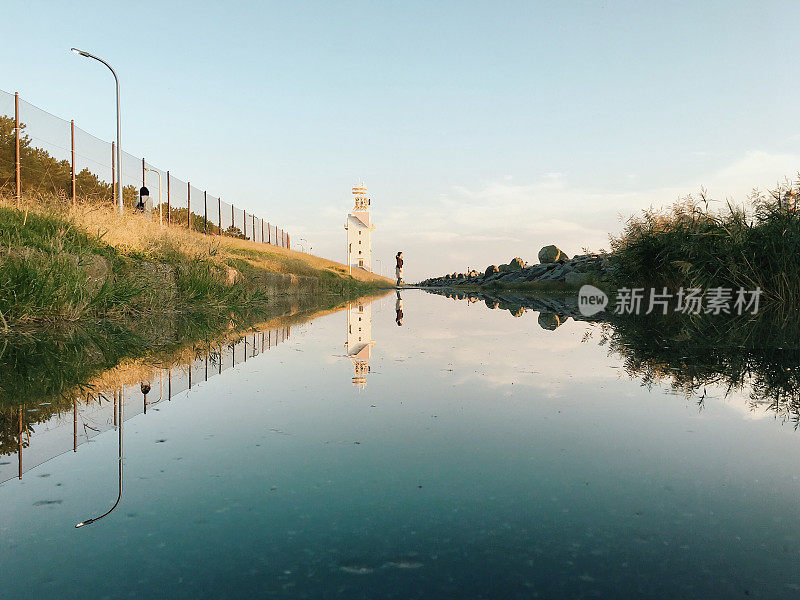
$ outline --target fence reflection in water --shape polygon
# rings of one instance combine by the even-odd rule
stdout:
[[[124,415],[126,421],[142,413],[161,402],[170,401],[177,395],[203,382],[276,346],[289,338],[292,327],[286,327],[247,334],[236,341],[205,350],[189,363],[165,368],[153,368],[154,379],[127,385],[117,390],[101,390],[73,400],[71,411],[60,413],[38,423],[36,416],[40,406],[25,405],[19,407],[19,438],[16,452],[0,457],[0,483],[13,478],[21,478],[25,472],[55,457],[70,451],[77,452],[79,446],[89,442],[99,434],[114,429],[118,424],[119,404],[124,402]],[[143,384],[150,386],[143,394]]]

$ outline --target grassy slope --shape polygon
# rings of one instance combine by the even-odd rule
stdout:
[[[390,280],[362,271],[347,275],[345,265],[295,251],[222,236],[207,236],[178,227],[163,227],[142,215],[118,214],[106,205],[78,204],[77,208],[53,199],[38,200],[25,211],[16,210],[7,200],[0,201],[0,327],[54,321],[125,317],[151,312],[178,311],[234,311],[259,305],[278,294],[314,294],[354,296],[391,284]]]

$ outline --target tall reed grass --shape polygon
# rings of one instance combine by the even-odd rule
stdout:
[[[690,287],[710,288],[719,286],[752,290],[761,287],[763,303],[784,308],[797,308],[800,304],[800,215],[797,210],[797,187],[783,186],[766,193],[754,191],[744,206],[737,206],[728,200],[721,210],[711,210],[712,202],[703,190],[698,197],[688,196],[665,210],[648,209],[630,218],[619,236],[611,238],[611,260],[615,283],[621,286],[666,287],[672,290]]]

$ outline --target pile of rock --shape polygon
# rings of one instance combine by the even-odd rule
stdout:
[[[574,256],[571,260],[567,255],[554,245],[550,245],[541,249],[538,254],[539,264],[529,266],[519,257],[512,259],[509,263],[500,265],[491,265],[482,273],[473,270],[466,274],[460,272],[419,282],[422,287],[448,287],[458,285],[483,286],[496,284],[505,285],[532,282],[559,282],[575,285],[582,285],[592,278],[601,279],[608,273],[607,257],[602,254],[593,253]]]

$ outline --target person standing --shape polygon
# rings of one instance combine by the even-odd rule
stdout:
[[[397,284],[398,288],[402,283],[403,267],[403,258],[402,251],[399,251],[396,256],[396,274]]]

